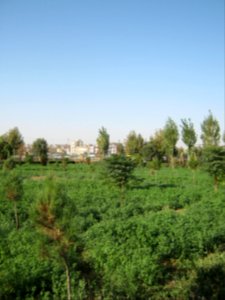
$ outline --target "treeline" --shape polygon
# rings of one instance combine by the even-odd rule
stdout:
[[[129,157],[137,164],[149,167],[153,173],[158,170],[159,170],[162,164],[169,166],[173,168],[177,166],[183,167],[187,167],[195,171],[199,166],[206,170],[214,179],[214,187],[216,191],[218,188],[219,182],[223,180],[225,175],[225,147],[221,145],[221,132],[218,120],[214,117],[210,111],[201,124],[201,133],[200,137],[202,141],[202,146],[196,146],[197,140],[197,134],[195,130],[193,122],[189,119],[181,119],[181,132],[180,132],[177,124],[170,117],[166,122],[165,126],[159,130],[146,142],[142,136],[134,131],[130,132],[126,139],[125,144],[118,144],[117,155],[123,155]],[[99,131],[99,135],[97,141],[100,157],[105,158],[107,155],[110,142],[109,139],[109,135],[103,126]],[[116,170],[122,172],[123,172],[124,165],[121,167],[121,160],[123,164],[130,163],[118,156],[117,158],[112,158],[111,164],[116,166]],[[186,146],[186,149],[177,146],[178,139],[180,138]],[[117,177],[116,171],[113,175],[114,179]],[[223,136],[223,140],[225,143],[225,133]]]
[[[206,148],[219,146],[221,141],[221,132],[218,120],[209,112],[208,116],[203,121],[201,125],[201,133],[200,137],[202,141],[202,146],[196,146],[197,140],[197,134],[193,122],[189,119],[181,119],[180,131],[178,126],[173,119],[168,118],[164,127],[156,131],[154,135],[147,141],[145,141],[141,134],[137,134],[135,131],[131,131],[128,135],[124,143],[116,143],[116,154],[125,154],[135,159],[139,163],[145,163],[151,161],[156,165],[162,162],[166,162],[173,167],[176,165],[186,166],[188,162],[193,166],[201,159],[202,150]],[[48,144],[45,138],[39,138],[34,141],[29,151],[26,149],[24,140],[18,128],[13,128],[6,133],[0,136],[0,161],[4,161],[13,157],[21,161],[30,162],[37,161],[44,165],[48,164]],[[97,156],[99,159],[104,158],[109,155],[110,136],[105,127],[100,128],[96,142],[98,151]],[[180,138],[186,146],[186,149],[176,146]],[[87,154],[86,158],[88,163],[90,161]],[[223,135],[223,142],[225,139],[225,135]]]
[[[150,137],[149,141],[146,142],[142,136],[134,131],[131,131],[127,137],[124,145],[119,144],[118,150],[118,154],[124,153],[127,155],[135,157],[139,160],[149,161],[155,158],[160,161],[167,160],[172,166],[175,162],[174,157],[179,159],[181,163],[184,162],[185,158],[189,158],[193,155],[198,156],[201,152],[202,148],[205,148],[213,146],[219,146],[221,139],[221,132],[218,120],[209,111],[209,114],[203,121],[201,125],[201,133],[200,137],[202,141],[202,147],[196,147],[197,139],[197,134],[195,130],[193,122],[189,119],[181,119],[181,132],[180,134],[178,126],[173,119],[169,118],[168,119],[165,125],[162,129],[156,131],[154,135]],[[109,135],[104,127],[99,130],[99,135],[97,141],[100,155],[106,156],[108,152],[109,142]],[[187,150],[177,147],[177,142],[181,139],[186,146]]]

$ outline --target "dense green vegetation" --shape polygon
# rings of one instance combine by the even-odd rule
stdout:
[[[1,195],[0,210],[0,299],[173,299],[225,299],[224,279],[225,275],[225,188],[222,179],[216,193],[213,187],[213,178],[203,170],[177,167],[171,169],[164,166],[154,172],[147,166],[134,169],[134,175],[137,180],[129,182],[122,195],[121,189],[105,176],[103,162],[88,164],[69,164],[65,167],[59,164],[53,164],[45,166],[28,164],[18,165],[14,170],[2,169],[0,173],[0,191]]]
[[[0,262],[0,300],[17,299],[37,300],[64,299],[70,300],[131,299],[173,299],[177,300],[196,299],[225,299],[224,277],[225,272],[225,149],[220,143],[220,128],[218,122],[210,112],[201,125],[203,146],[196,146],[197,137],[192,121],[188,119],[181,119],[181,135],[175,122],[169,117],[163,129],[159,130],[147,141],[133,130],[129,133],[124,144],[117,144],[116,152],[120,155],[112,155],[109,150],[110,137],[106,129],[102,127],[97,138],[98,151],[95,158],[103,160],[96,162],[86,156],[82,163],[74,163],[73,157],[63,156],[55,161],[49,155],[48,142],[42,138],[36,139],[31,147],[27,147],[17,127],[0,136]],[[180,136],[187,149],[176,147]]]

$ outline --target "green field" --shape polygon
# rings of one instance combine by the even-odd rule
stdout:
[[[23,180],[24,194],[16,201],[20,225],[16,230],[14,214],[13,201],[8,201],[5,196],[5,179],[8,175],[1,169],[0,174],[1,185],[0,220],[0,299],[67,299],[66,269],[62,258],[66,257],[71,279],[71,299],[225,299],[225,288],[224,283],[225,267],[225,187],[222,183],[216,193],[213,188],[213,180],[201,170],[192,171],[186,168],[163,168],[152,175],[148,168],[138,167],[135,171],[136,181],[131,182],[127,191],[122,191],[108,182],[103,173],[101,163],[91,164],[70,164],[64,169],[59,163],[46,166],[24,164],[12,172],[20,174]],[[56,200],[51,211],[55,218],[52,224],[60,230],[59,238],[52,238],[49,232],[40,229],[40,219],[37,223],[37,208],[46,193],[46,182],[50,176],[52,184],[60,187],[58,193],[51,195],[49,199],[55,195]]]

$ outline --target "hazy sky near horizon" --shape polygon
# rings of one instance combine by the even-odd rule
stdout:
[[[163,127],[168,117],[173,118],[180,125],[180,118],[191,118],[199,133],[201,123],[210,109],[219,122],[224,131],[224,0],[115,0],[111,1],[103,0],[35,0],[0,0],[0,76],[1,134],[17,126],[28,144],[37,138],[44,137],[50,143],[66,143],[78,138],[87,143],[95,142],[100,127],[105,126],[109,133],[112,141],[123,141],[131,129],[141,134],[147,139],[158,129]]]

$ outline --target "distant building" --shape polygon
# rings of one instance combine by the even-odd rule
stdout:
[[[97,146],[93,144],[89,144],[87,145],[81,140],[78,140],[71,142],[70,146],[71,156],[73,156],[76,160],[76,158],[83,159],[87,157],[89,157],[94,160],[97,158],[98,148]]]
[[[72,155],[77,156],[81,156],[88,155],[88,146],[84,144],[82,140],[79,140],[71,142],[70,149],[71,156]]]
[[[70,145],[64,144],[63,145],[57,144],[59,145],[55,145],[55,152],[61,154],[65,154],[63,155],[67,154],[70,154]]]
[[[108,151],[109,156],[110,155],[117,154],[118,152],[118,144],[116,143],[110,143]]]
[[[66,144],[57,144],[55,145],[49,145],[48,150],[48,155],[50,159],[63,159],[61,158],[66,157],[70,156],[70,145]]]
[[[72,141],[71,144],[54,144],[49,145],[48,150],[48,155],[50,159],[61,159],[64,157],[68,157],[72,159],[84,159],[85,157],[89,157],[94,160],[95,160],[99,159],[98,152],[98,146],[93,144],[90,144],[86,145],[83,141],[79,139],[79,140]],[[108,155],[118,154],[119,147],[120,143],[110,143],[108,151]],[[32,154],[32,145],[26,145],[25,149],[25,153]]]
[[[30,144],[26,144],[25,147],[25,153],[29,154],[30,156],[32,153],[32,145]]]
[[[92,158],[95,157],[96,157],[98,151],[98,147],[96,145],[90,144],[88,146],[88,156]]]
[[[84,146],[84,142],[80,139],[78,140],[77,140],[74,142],[76,147],[83,147]]]

